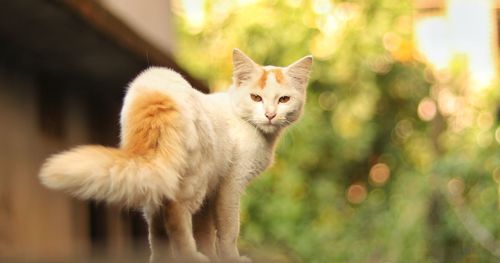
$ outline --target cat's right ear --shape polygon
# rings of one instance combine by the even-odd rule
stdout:
[[[233,79],[235,86],[239,86],[245,81],[250,79],[254,73],[258,71],[258,65],[250,58],[240,50],[235,48],[233,51]]]

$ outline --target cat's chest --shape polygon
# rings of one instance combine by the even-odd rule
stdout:
[[[262,134],[262,133],[253,126],[247,123],[238,123],[232,127],[231,132],[235,143],[234,148],[234,161],[236,165],[251,170],[256,173],[259,173],[266,169],[272,161],[273,155],[273,146]]]

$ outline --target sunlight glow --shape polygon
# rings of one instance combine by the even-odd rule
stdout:
[[[312,5],[313,9],[316,14],[325,14],[330,12],[332,8],[332,4],[330,0],[314,0],[312,3]]]
[[[439,91],[438,96],[438,106],[440,113],[444,116],[449,116],[453,114],[457,111],[460,106],[460,101],[448,88],[444,88]]]
[[[495,25],[494,0],[448,0],[445,12],[438,14],[423,16],[416,19],[415,26],[415,41],[417,48],[423,57],[438,70],[444,69],[450,66],[452,59],[458,55],[462,55],[466,58],[472,81],[472,87],[476,89],[484,88],[492,83],[496,76],[496,71],[497,63],[496,59],[497,51],[497,38],[495,30]]]
[[[318,16],[315,22],[318,29],[325,35],[330,36],[337,34],[340,30],[344,28],[346,24],[354,18],[359,12],[359,8],[357,5],[349,3],[343,3],[333,4],[328,1],[314,1],[313,4],[313,9]]]
[[[435,17],[427,17],[419,19],[415,26],[416,46],[419,51],[427,61],[439,70],[446,68],[452,57],[449,33],[447,29],[447,22],[445,18],[441,16],[437,16]]]
[[[244,6],[246,5],[253,4],[257,1],[255,0],[239,0],[237,1],[240,6]]]
[[[455,52],[464,54],[468,57],[469,68],[475,85],[473,87],[481,88],[488,85],[494,79],[496,70],[495,61],[496,53],[493,48],[497,46],[493,23],[495,22],[493,10],[494,5],[492,0],[450,0],[448,10],[448,19],[453,40]]]
[[[184,12],[183,16],[184,15],[190,27],[190,31],[194,33],[201,31],[205,22],[205,12],[204,8],[205,4],[205,0],[181,0],[182,7]]]

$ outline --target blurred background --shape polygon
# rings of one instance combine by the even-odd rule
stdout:
[[[231,50],[237,46],[259,63],[285,66],[306,54],[313,54],[315,61],[304,118],[282,137],[274,166],[251,184],[243,199],[240,248],[259,262],[500,262],[500,124],[498,68],[498,30],[500,1],[496,0],[271,0],[205,1],[173,0],[12,0],[0,2],[0,262],[147,262],[146,229],[140,213],[92,202],[83,202],[43,188],[36,177],[42,161],[51,154],[79,144],[96,143],[115,146],[118,142],[118,115],[126,84],[143,69],[151,65],[167,66],[181,72],[194,87],[204,92],[222,91],[231,84]]]

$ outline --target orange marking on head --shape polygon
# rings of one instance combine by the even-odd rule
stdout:
[[[283,73],[281,69],[277,68],[273,69],[272,71],[274,74],[275,78],[277,82],[277,83],[282,84],[284,84],[285,80],[284,74]]]
[[[122,141],[122,147],[127,153],[135,155],[144,155],[150,153],[154,153],[158,150],[162,150],[165,146],[162,142],[166,140],[169,135],[171,136],[176,133],[176,126],[179,126],[180,120],[180,116],[176,104],[169,96],[157,91],[152,91],[139,94],[134,99],[127,114],[127,123],[122,128],[125,132]]]
[[[258,83],[258,87],[262,89],[265,87],[267,80],[267,76],[268,72],[266,70],[262,70],[262,74],[260,78],[259,79]]]

